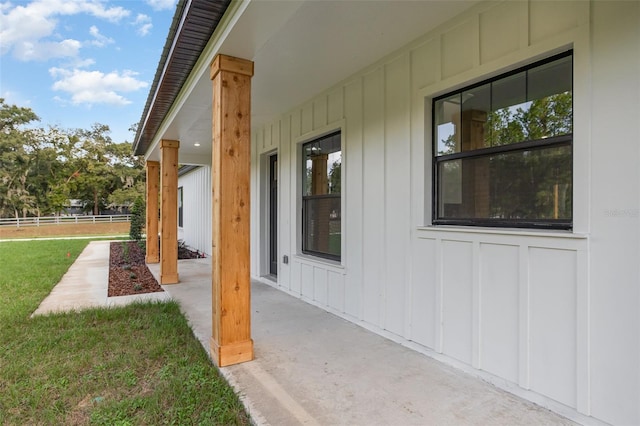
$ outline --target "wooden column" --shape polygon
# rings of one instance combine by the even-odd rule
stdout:
[[[146,164],[146,263],[159,263],[158,227],[158,207],[159,185],[159,171],[160,163],[156,161],[147,161]]]
[[[178,157],[179,141],[167,140],[161,140],[161,206],[160,215],[161,223],[160,272],[161,284],[175,284],[179,282],[177,261],[178,257],[177,230],[177,194],[178,172]]]
[[[315,205],[315,219],[313,222],[313,232],[315,243],[313,249],[325,253],[329,252],[329,223],[328,219],[330,214],[330,204],[325,200],[316,200]],[[316,154],[311,157],[312,164],[311,177],[311,191],[312,195],[324,195],[328,194],[329,185],[328,174],[328,154]]]
[[[211,65],[211,77],[213,84],[212,222],[212,328],[211,351],[212,357],[220,367],[253,360],[253,342],[251,338],[250,307],[250,118],[251,80],[253,73],[253,62],[223,55],[217,55]]]
[[[463,203],[465,203],[465,217],[485,218],[489,217],[490,211],[490,191],[489,158],[484,157],[472,160],[467,163],[463,160]],[[462,151],[466,151],[485,148],[485,132],[484,130],[487,119],[487,112],[479,110],[467,110],[462,112]]]

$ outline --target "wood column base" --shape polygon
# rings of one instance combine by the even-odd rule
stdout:
[[[159,263],[159,258],[156,256],[148,256],[147,254],[145,261],[148,264],[155,264]]]
[[[166,275],[162,275],[161,273],[160,282],[161,285],[174,284],[178,284],[179,282],[179,276],[178,274]]]
[[[244,341],[221,346],[212,338],[210,343],[212,359],[217,363],[218,367],[223,367],[244,362],[250,361],[254,359],[253,350],[253,340]]]

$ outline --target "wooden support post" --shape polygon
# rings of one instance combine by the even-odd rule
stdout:
[[[314,249],[321,252],[329,252],[329,223],[328,219],[330,214],[330,204],[326,200],[317,200],[314,208],[316,220],[313,221],[313,232],[315,241],[315,245]],[[311,175],[311,195],[324,195],[328,194],[329,187],[328,170],[328,154],[316,154],[311,157],[312,164]]]
[[[177,232],[177,208],[178,157],[179,141],[167,140],[161,140],[161,147],[161,237],[160,260],[160,272],[161,284],[175,284],[179,282],[178,269],[177,263],[178,257]]]
[[[223,55],[217,55],[211,65],[211,78],[213,82],[212,206],[212,326],[211,355],[220,367],[253,360],[253,342],[251,338],[250,305],[250,120],[251,80],[253,74],[253,62]]]
[[[156,161],[147,161],[146,164],[146,263],[159,263],[158,221],[158,208],[159,186],[159,171],[160,163]]]
[[[464,217],[479,218],[485,218],[489,217],[490,211],[490,182],[489,157],[484,157],[472,160],[466,163],[462,159],[463,169],[462,175],[463,183],[463,204],[465,202]],[[485,148],[485,126],[487,119],[487,112],[479,110],[466,110],[462,112],[462,151],[466,151]]]

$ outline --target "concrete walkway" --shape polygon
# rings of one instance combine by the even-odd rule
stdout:
[[[91,241],[47,297],[43,300],[38,308],[32,315],[38,315],[63,311],[79,310],[94,307],[125,305],[137,300],[168,300],[171,296],[165,292],[150,293],[132,296],[107,297],[109,272],[109,241]]]
[[[401,346],[342,319],[263,284],[254,282],[252,286],[252,329],[256,357],[254,361],[220,369],[222,373],[239,393],[256,424],[296,425],[568,425],[572,422],[536,405],[526,401],[414,351]],[[180,284],[162,287],[173,298],[178,300],[196,335],[208,353],[211,333],[211,308],[210,259],[179,261]],[[106,284],[98,291],[98,281],[106,281],[108,265],[108,243],[91,243],[59,285],[91,286],[92,290],[73,291],[75,303],[60,302],[66,293],[55,289],[45,301],[50,308],[93,306],[100,301],[107,305],[115,303],[106,297]],[[158,277],[159,265],[149,265],[152,272]]]

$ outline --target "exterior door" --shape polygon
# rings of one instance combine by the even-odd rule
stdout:
[[[277,155],[273,154],[269,159],[270,168],[269,177],[269,258],[269,273],[272,275],[277,276],[278,265],[277,232],[277,222],[278,218],[277,205],[278,192],[277,179],[278,171],[277,164]]]

